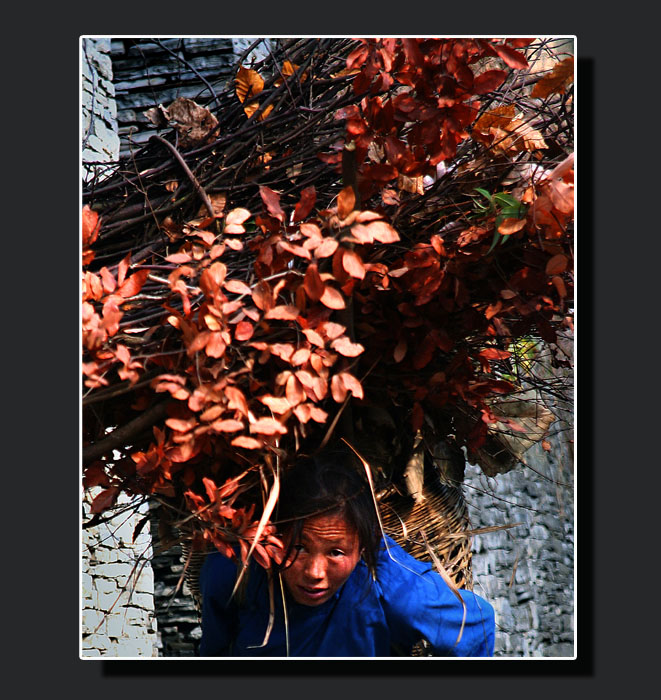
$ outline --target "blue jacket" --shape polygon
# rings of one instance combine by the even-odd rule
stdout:
[[[387,536],[388,551],[382,544],[377,565],[377,581],[373,580],[364,562],[360,561],[348,579],[332,598],[319,606],[306,606],[287,600],[289,656],[304,657],[374,657],[398,655],[395,649],[405,653],[423,636],[431,645],[436,656],[492,656],[494,647],[494,610],[488,602],[466,590],[460,591],[467,609],[462,639],[456,644],[463,613],[462,605],[440,576],[428,563],[417,561]],[[207,556],[200,575],[200,587],[202,595],[202,637],[199,650],[200,656],[250,656],[287,657],[287,652],[282,597],[276,580],[274,587],[275,618],[268,642],[262,646],[269,620],[269,596],[266,570],[254,563],[249,566],[247,585],[240,603],[236,598],[228,602],[237,574],[237,564],[215,551]]]

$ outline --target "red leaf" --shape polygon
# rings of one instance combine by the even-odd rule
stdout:
[[[283,414],[290,410],[292,406],[286,397],[278,397],[270,395],[266,395],[259,398],[259,401],[265,405],[275,413],[278,414]]]
[[[89,511],[93,514],[98,514],[113,506],[117,499],[119,494],[119,487],[115,486],[112,486],[100,492],[93,500]]]
[[[251,216],[251,212],[244,208],[239,207],[230,211],[227,215],[225,221],[226,226],[229,225],[239,225],[244,223]]]
[[[314,345],[318,346],[323,348],[325,345],[325,341],[322,337],[316,330],[312,329],[303,329],[303,333],[306,337],[308,341]]]
[[[116,281],[114,277],[106,267],[104,267],[99,271],[102,281],[103,285],[103,289],[105,293],[109,294],[115,291],[116,287]]]
[[[218,432],[236,432],[243,429],[244,425],[241,421],[233,419],[225,419],[213,422],[210,427],[214,430]]]
[[[406,339],[402,337],[398,342],[396,346],[393,351],[393,358],[396,363],[400,363],[405,356],[407,351],[407,344]]]
[[[351,392],[353,396],[359,399],[363,399],[364,395],[362,385],[358,379],[348,372],[342,372],[337,375],[341,380],[347,390]]]
[[[293,217],[293,222],[303,221],[310,213],[316,201],[316,191],[313,185],[302,190],[300,201],[296,204]]]
[[[419,402],[415,402],[413,408],[411,418],[412,431],[416,431],[421,429],[424,421],[424,412]]]
[[[374,239],[383,243],[391,243],[401,240],[396,230],[389,224],[384,221],[376,221],[371,223],[367,224],[367,228]]]
[[[189,253],[185,252],[179,252],[166,256],[165,260],[172,263],[179,264],[184,264],[190,262],[193,258]]]
[[[252,295],[252,289],[244,282],[240,280],[235,279],[226,280],[223,284],[223,286],[228,292],[243,295]]]
[[[342,266],[345,271],[353,277],[359,279],[364,279],[366,271],[361,258],[354,250],[345,249],[342,254]]]
[[[282,222],[284,222],[285,214],[280,205],[280,195],[267,186],[261,185],[259,187],[260,194],[269,214]]]
[[[195,417],[192,417],[188,419],[168,418],[165,422],[171,429],[177,432],[187,432],[197,425],[197,421]]]
[[[205,350],[207,356],[215,358],[219,358],[224,355],[227,345],[223,336],[223,332],[215,331],[210,334],[208,342],[206,343]]]
[[[524,69],[528,67],[528,62],[523,54],[513,49],[505,44],[498,45],[493,45],[493,47],[498,54],[508,66],[514,69]]]
[[[139,293],[149,274],[149,270],[140,270],[132,275],[122,283],[117,292],[121,297],[126,298],[132,297]]]
[[[317,265],[314,263],[310,263],[305,274],[303,285],[308,298],[313,301],[319,301],[325,289],[325,286],[319,274]]]
[[[118,265],[117,281],[118,287],[122,285],[126,277],[129,267],[131,259],[131,253],[129,252],[120,262]]]
[[[322,241],[314,250],[314,254],[316,258],[324,258],[329,257],[334,254],[338,246],[338,241],[334,239],[329,237],[325,237]]]
[[[215,420],[225,411],[224,407],[219,405],[215,405],[204,411],[200,416],[200,419],[207,422]]]
[[[260,280],[252,291],[252,298],[256,306],[263,311],[268,311],[275,305],[272,291],[269,284],[264,280]]]
[[[231,440],[231,445],[237,447],[241,447],[245,449],[260,449],[263,445],[262,441],[246,436],[240,436]]]
[[[344,384],[339,375],[334,375],[331,379],[331,394],[333,398],[337,403],[341,403],[345,400],[347,393],[347,389]]]
[[[346,327],[344,325],[331,321],[327,321],[319,325],[319,329],[329,340],[333,340],[340,337],[346,331]]]
[[[545,270],[546,274],[550,276],[557,275],[563,273],[567,269],[568,263],[568,258],[563,254],[557,254],[550,258],[547,263]]]
[[[248,416],[249,411],[246,399],[242,391],[236,387],[232,386],[226,386],[224,392],[228,400],[228,407],[231,409],[239,410],[243,415]]]
[[[296,306],[290,305],[278,305],[267,311],[264,316],[265,319],[284,320],[296,320],[299,314],[299,310]]]
[[[247,340],[251,338],[254,332],[254,328],[252,324],[246,321],[240,321],[236,326],[234,332],[234,336],[237,341],[243,341]]]
[[[278,434],[283,435],[287,433],[287,430],[277,419],[265,417],[267,418],[260,418],[250,425],[250,432],[265,435],[271,435]]]
[[[343,297],[341,293],[330,285],[326,285],[323,293],[320,299],[321,303],[327,307],[335,310],[344,309],[346,305]]]
[[[479,352],[477,355],[486,359],[491,360],[505,359],[511,356],[510,352],[489,347],[491,348],[486,348]]]
[[[496,89],[503,83],[507,76],[507,72],[500,70],[488,70],[476,77],[474,81],[473,92],[476,94],[484,94]]]
[[[365,347],[358,343],[353,343],[347,336],[343,336],[331,342],[331,347],[339,353],[347,357],[355,357],[364,352]]]
[[[207,477],[201,477],[208,497],[211,502],[214,503],[216,502],[217,492],[218,489],[213,481]]]
[[[286,397],[290,405],[294,406],[305,400],[306,396],[301,384],[299,380],[292,374],[287,378],[285,392]]]
[[[99,230],[99,217],[98,213],[92,210],[88,205],[84,205],[82,212],[82,241],[84,246],[89,246],[95,241]]]

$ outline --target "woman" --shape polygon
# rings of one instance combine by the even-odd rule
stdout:
[[[219,553],[208,554],[199,577],[203,602],[200,656],[351,657],[393,656],[405,654],[422,638],[428,641],[435,656],[493,656],[494,643],[494,613],[491,605],[470,591],[460,591],[466,610],[464,625],[461,630],[464,609],[460,601],[430,564],[412,558],[388,536],[382,538],[372,496],[361,467],[347,451],[333,451],[312,460],[301,460],[283,479],[277,519],[286,551],[269,587],[268,571],[251,562],[244,586],[229,600],[237,577],[237,565]]]

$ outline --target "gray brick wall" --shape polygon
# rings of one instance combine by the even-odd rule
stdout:
[[[132,515],[119,515],[103,525],[82,531],[81,560],[81,608],[82,638],[80,652],[82,658],[109,656],[120,657],[151,657],[157,655],[156,618],[154,612],[154,582],[151,561],[151,536],[148,524],[133,541],[135,528],[146,512],[146,505]],[[81,148],[83,177],[102,177],[119,155],[119,139],[117,133],[116,107],[109,39],[87,39],[81,41],[81,91],[82,123]],[[94,491],[84,498],[84,522],[89,519],[89,507]]]

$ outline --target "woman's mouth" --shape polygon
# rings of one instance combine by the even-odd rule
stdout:
[[[304,597],[310,600],[318,600],[324,597],[327,593],[328,589],[326,588],[310,588],[302,586],[299,586],[299,589]]]

